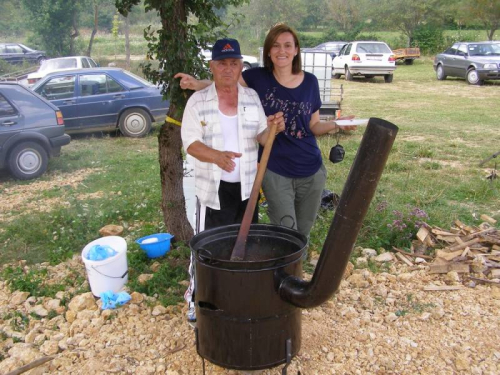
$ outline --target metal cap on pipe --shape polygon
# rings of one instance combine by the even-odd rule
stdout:
[[[339,286],[364,218],[367,212],[399,128],[388,121],[376,118],[370,118],[356,157],[349,174],[319,259],[311,281],[307,282],[294,276],[287,276],[282,280],[279,290],[281,298],[296,306],[304,308],[315,307],[329,299],[335,292]]]

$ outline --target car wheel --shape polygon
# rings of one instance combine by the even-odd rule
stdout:
[[[14,147],[9,156],[8,164],[10,172],[17,178],[23,180],[27,180],[36,178],[43,174],[47,169],[49,157],[45,149],[40,145],[34,142],[23,142]]]
[[[347,66],[345,69],[345,80],[348,81],[352,81],[353,79],[353,77],[348,68]]]
[[[467,77],[466,77],[469,84],[474,85],[481,85],[483,82],[484,81],[480,80],[479,75],[475,69],[470,69],[467,73]]]
[[[250,64],[245,62],[244,64],[243,62],[243,67],[242,71],[247,71],[245,70],[251,69],[251,65]]]
[[[445,75],[443,66],[440,63],[436,68],[436,76],[438,80],[442,80],[446,79],[447,76]]]
[[[132,137],[136,138],[143,137],[149,133],[151,129],[151,120],[149,114],[145,110],[138,108],[134,108],[132,109],[128,109],[121,114],[119,121],[119,128],[121,132],[124,136]]]
[[[385,83],[391,83],[393,80],[393,74],[386,74],[385,76],[384,74],[384,79]]]

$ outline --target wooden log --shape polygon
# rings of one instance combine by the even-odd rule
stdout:
[[[465,288],[461,285],[453,286],[440,286],[428,285],[430,286],[426,286],[422,289],[425,291],[449,291],[462,290]]]
[[[468,241],[472,239],[473,238],[483,235],[495,232],[498,230],[495,228],[489,228],[484,230],[478,231],[467,236],[463,238],[464,241]]]
[[[45,363],[55,358],[57,356],[54,355],[50,356],[46,356],[38,359],[30,363],[10,372],[4,375],[18,375],[28,371]]]
[[[401,253],[397,252],[399,253],[396,253],[396,257],[397,257],[401,260],[406,264],[409,266],[414,266],[414,264],[409,260]]]
[[[470,280],[472,280],[485,283],[497,285],[500,285],[500,283],[498,282],[486,279],[479,278],[473,277],[469,277]]]
[[[440,258],[450,261],[462,255],[462,250],[452,251],[454,252],[449,252],[442,250],[437,250],[436,253],[436,258]]]
[[[468,253],[470,250],[470,248],[468,247],[466,247],[460,256],[461,257],[465,257]]]
[[[498,221],[485,214],[482,214],[480,217],[480,219],[494,225],[494,224],[498,223],[496,222]]]
[[[422,254],[409,253],[401,249],[397,248],[393,246],[392,249],[397,252],[401,253],[407,256],[414,257],[418,257],[429,260],[433,260],[434,258],[434,257]]]
[[[468,273],[470,272],[470,268],[469,264],[461,263],[449,263],[447,264],[431,264],[430,267],[429,273],[432,274],[442,274],[447,273],[453,271],[455,271],[459,273]]]
[[[475,238],[471,240],[463,243],[461,244],[456,245],[449,248],[450,251],[454,251],[463,249],[466,247],[479,242],[479,238]]]

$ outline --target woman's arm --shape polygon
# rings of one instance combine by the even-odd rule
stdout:
[[[213,82],[210,80],[198,80],[192,76],[184,73],[177,73],[173,78],[180,78],[180,87],[185,90],[186,89],[194,90],[195,91],[199,91],[209,86]],[[242,86],[247,87],[247,85],[242,76],[240,74],[239,82]]]
[[[340,128],[336,123],[335,120],[325,122],[320,120],[319,110],[312,114],[311,120],[309,125],[312,133],[316,136],[323,135],[332,131],[339,132]],[[357,129],[357,126],[346,126],[341,129],[349,131]],[[355,116],[349,116],[345,117],[338,118],[341,119],[351,119]]]

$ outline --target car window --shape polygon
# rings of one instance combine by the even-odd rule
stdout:
[[[346,54],[344,55],[349,55],[352,47],[352,44],[349,44],[346,48],[344,53]]]
[[[87,59],[85,58],[82,59],[82,64],[83,68],[90,68],[90,65]]]
[[[120,85],[114,80],[105,74],[89,74],[87,75],[80,75],[80,88],[81,96],[87,96],[104,94],[109,93],[120,92],[124,90],[122,86]]]
[[[88,60],[90,64],[91,67],[94,68],[98,66],[96,62],[92,59],[89,58]]]
[[[17,46],[8,46],[7,48],[7,52],[10,53],[23,53],[23,51],[21,47]]]
[[[467,45],[463,44],[462,44],[460,45],[459,45],[458,49],[457,54],[461,56],[465,56],[467,53]]]
[[[73,58],[71,59],[60,59],[48,60],[44,63],[43,63],[41,68],[39,70],[48,71],[63,69],[66,69],[77,68],[77,60]]]
[[[112,93],[124,91],[123,87],[117,82],[113,79],[111,77],[107,76],[107,88],[109,93]]]
[[[457,51],[454,47],[451,47],[447,49],[444,53],[446,54],[455,55]]]
[[[500,47],[499,45],[491,44],[469,44],[468,49],[470,57],[471,56],[481,56],[498,55],[500,52]]]
[[[6,47],[4,46],[0,46],[0,53],[6,53]]]
[[[56,100],[70,98],[74,97],[75,81],[75,75],[69,75],[68,76],[56,77],[52,78],[43,85],[36,89],[36,92],[49,100]]]
[[[17,113],[16,109],[12,106],[2,94],[0,94],[0,116],[11,116],[16,114]]]
[[[382,43],[358,43],[356,48],[356,52],[361,53],[391,53],[390,49],[386,44]]]

